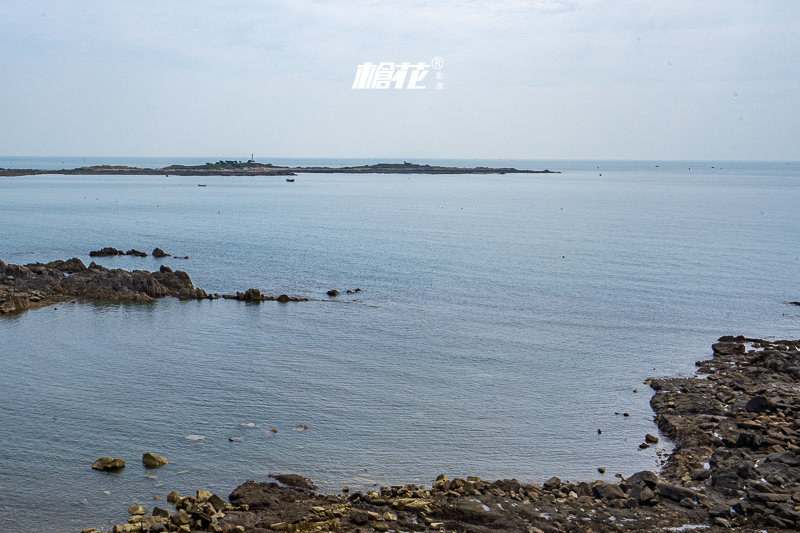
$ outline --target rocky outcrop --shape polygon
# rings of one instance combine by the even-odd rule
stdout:
[[[281,303],[292,302],[299,302],[308,301],[308,298],[290,297],[284,293],[278,297],[262,294],[259,289],[252,288],[242,292],[238,292],[234,295],[228,294],[221,295],[224,299],[228,299],[249,302],[277,301]]]
[[[56,261],[45,264],[39,263],[24,265],[0,264],[0,313],[11,313],[55,303],[74,298],[108,301],[145,301],[168,296],[186,299],[197,299],[209,297],[205,291],[194,287],[188,273],[163,267],[155,273],[141,270],[128,271],[120,269],[109,269],[93,262],[87,267],[80,259],[74,258],[67,261]]]
[[[154,257],[159,258],[169,257],[170,255],[165,252],[160,248],[157,247],[153,250],[152,254]]]
[[[89,252],[90,257],[104,257],[120,255],[125,255],[124,251],[111,247],[106,247],[99,250]]]
[[[656,392],[651,401],[659,428],[677,444],[661,472],[668,483],[658,485],[659,493],[684,504],[694,496],[707,498],[707,522],[725,527],[762,528],[797,528],[800,524],[796,507],[800,504],[800,347],[800,341],[772,341],[726,336],[713,346],[714,358],[697,362],[699,377],[652,380],[650,384]]]

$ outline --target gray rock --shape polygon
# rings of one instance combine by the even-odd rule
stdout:
[[[561,479],[555,476],[545,481],[542,486],[544,490],[549,491],[555,490],[561,487]]]
[[[625,494],[619,484],[609,484],[599,483],[593,487],[593,492],[598,497],[607,500],[612,500],[625,498]]]

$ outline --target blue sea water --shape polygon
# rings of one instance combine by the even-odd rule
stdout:
[[[799,299],[800,165],[796,162],[686,162],[415,160],[424,163],[558,169],[562,174],[472,176],[300,175],[290,184],[281,177],[47,176],[0,178],[0,259],[12,264],[78,257],[89,264],[89,251],[106,246],[150,251],[157,246],[190,260],[120,257],[96,259],[106,267],[155,270],[162,264],[189,272],[196,286],[222,294],[250,288],[311,298],[303,303],[162,300],[145,304],[66,303],[0,319],[0,531],[71,531],[123,522],[130,502],[154,505],[153,496],[206,488],[224,495],[247,479],[264,480],[272,472],[294,472],[310,477],[326,490],[408,482],[430,484],[439,473],[540,482],[553,475],[572,480],[598,479],[597,466],[607,468],[606,478],[658,467],[661,446],[638,452],[645,433],[654,433],[646,377],[692,374],[695,361],[709,357],[711,343],[724,333],[783,338],[800,337],[798,310],[786,302]],[[161,165],[227,159],[23,158],[4,157],[0,167],[59,169],[92,164]],[[91,462],[105,455],[124,457],[129,464],[119,475],[92,471]],[[169,466],[146,472],[139,459],[145,451],[168,456]],[[350,165],[378,160],[276,160],[275,164]],[[344,294],[332,300],[324,293],[334,287]]]

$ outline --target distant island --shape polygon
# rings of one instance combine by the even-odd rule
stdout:
[[[286,167],[256,162],[252,159],[246,162],[221,160],[217,162],[191,166],[183,165],[173,165],[153,169],[124,166],[101,165],[97,166],[86,166],[73,169],[50,170],[38,169],[0,169],[0,176],[20,176],[50,174],[73,175],[157,175],[161,174],[179,176],[293,176],[299,173],[353,174],[500,174],[523,173],[559,173],[559,171],[543,170],[524,170],[513,168],[504,168],[478,167],[470,168],[424,165],[406,162],[400,163],[381,163],[377,164],[345,167]]]

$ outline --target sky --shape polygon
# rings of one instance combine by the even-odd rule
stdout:
[[[0,156],[195,156],[235,154],[280,157],[770,160],[800,160],[800,2],[788,0],[676,0],[474,1],[468,0],[226,1],[2,0],[0,16]],[[429,67],[421,89],[352,89],[358,65],[383,62],[431,65],[437,56],[444,62],[439,70]]]

